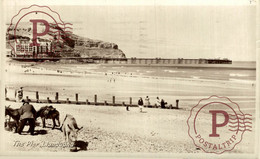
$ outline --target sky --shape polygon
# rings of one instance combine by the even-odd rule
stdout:
[[[62,5],[64,6],[55,5],[49,6],[60,14],[62,21],[73,23],[73,33],[79,35],[90,38],[102,40],[118,44],[120,49],[125,53],[127,57],[150,57],[173,58],[228,58],[235,61],[254,61],[256,58],[256,5],[249,5],[245,2],[238,5],[183,5],[166,5],[162,4],[150,5],[87,5],[72,5]],[[21,6],[14,5],[17,7],[10,7],[10,11],[6,17],[6,22],[15,12],[16,14]]]

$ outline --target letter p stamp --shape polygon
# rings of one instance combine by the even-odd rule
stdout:
[[[239,144],[242,140],[244,132],[251,132],[252,130],[251,114],[245,114],[241,111],[239,106],[237,103],[233,102],[227,97],[219,97],[214,95],[208,98],[200,100],[198,104],[191,109],[189,117],[187,121],[188,127],[188,133],[197,147],[201,148],[204,152],[209,153],[221,154],[227,151],[232,151],[238,143]]]
[[[15,58],[28,58],[41,59],[51,57],[56,57],[60,56],[60,53],[65,51],[70,52],[73,50],[75,43],[71,36],[72,34],[72,23],[66,23],[62,20],[60,15],[49,7],[47,6],[31,5],[31,6],[23,8],[15,15],[12,18],[7,31],[7,38],[8,46],[11,50],[11,56]],[[65,44],[69,46],[65,48]]]

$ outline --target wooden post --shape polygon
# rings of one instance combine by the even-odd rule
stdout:
[[[36,102],[39,103],[39,93],[40,92],[36,91]]]
[[[97,105],[97,95],[95,93],[94,98],[94,104]]]
[[[78,104],[78,93],[76,93],[75,96],[76,104]]]
[[[115,96],[113,96],[112,99],[113,106],[115,106]]]
[[[179,109],[178,103],[179,105],[179,100],[176,100],[176,109]]]
[[[55,100],[58,104],[59,98],[59,94],[60,93],[56,92],[55,99]]]
[[[132,97],[130,97],[130,106],[132,106]]]

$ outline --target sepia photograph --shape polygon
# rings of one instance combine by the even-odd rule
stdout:
[[[190,158],[200,158],[206,155],[212,158],[257,158],[259,154],[259,54],[256,49],[259,45],[259,13],[258,2],[253,0],[201,1],[170,1],[164,2],[156,1],[130,1],[122,2],[109,0],[68,2],[56,1],[43,1],[38,3],[34,1],[6,1],[1,1],[2,14],[1,41],[1,132],[1,148],[0,155],[60,155],[108,157],[113,156],[127,157]]]

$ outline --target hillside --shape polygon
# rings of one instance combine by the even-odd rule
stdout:
[[[113,58],[126,58],[126,57],[122,50],[119,49],[117,44],[108,42],[103,42],[105,41],[91,39],[79,36],[74,34],[69,31],[65,31],[58,26],[50,25],[50,32],[44,36],[40,36],[38,39],[39,42],[50,42],[54,45],[56,46],[55,50],[59,50],[62,57],[92,57]],[[28,23],[21,23],[23,24],[19,24],[16,30],[16,37],[18,40],[23,39],[30,40],[32,36],[32,25]],[[8,42],[9,40],[12,46],[14,46],[14,38],[15,40],[14,33],[14,28],[10,26],[9,35],[7,32],[6,36],[6,40],[7,42],[6,47],[11,50],[11,47]],[[42,32],[45,30],[45,26],[39,24],[38,28],[38,32]]]

